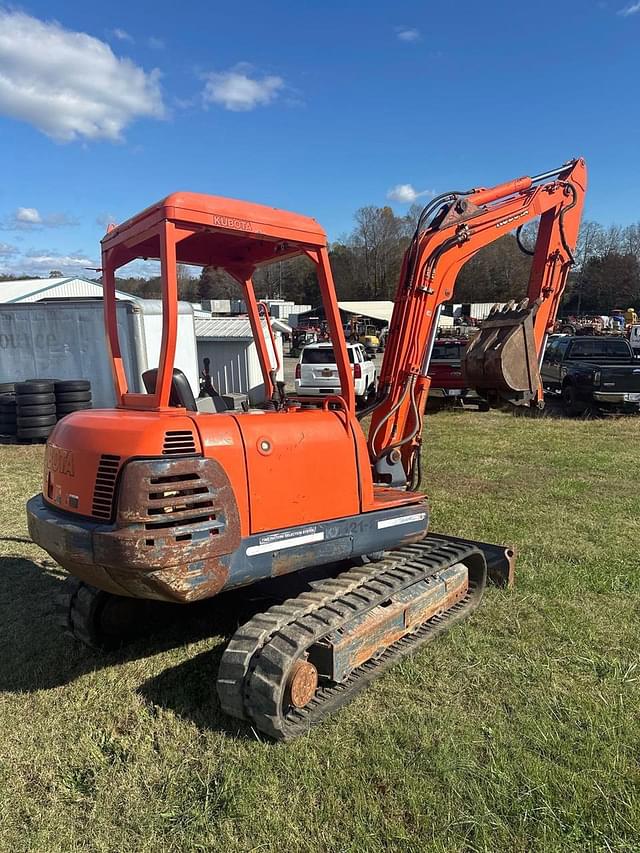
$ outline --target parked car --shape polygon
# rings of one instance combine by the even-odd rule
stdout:
[[[466,386],[461,366],[461,360],[464,349],[468,342],[467,338],[442,338],[435,341],[429,365],[429,375],[431,379],[429,398],[439,402],[473,401],[482,410],[488,410],[488,403],[477,396],[475,392]]]
[[[640,360],[636,359],[629,343],[625,338],[609,336],[576,336],[559,335],[550,337],[544,355],[541,371],[542,380],[545,391],[561,396],[563,406],[568,415],[580,414],[590,407],[608,410],[636,412],[640,410]]]
[[[301,353],[295,372],[295,385],[296,393],[305,396],[318,396],[340,394],[341,389],[332,343],[316,343],[305,346]],[[357,399],[360,403],[372,396],[376,389],[377,373],[375,365],[367,354],[363,345],[358,343],[347,343],[348,356],[352,367],[355,393]]]

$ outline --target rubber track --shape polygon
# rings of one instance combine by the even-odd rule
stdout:
[[[289,739],[303,734],[329,714],[347,703],[371,681],[394,663],[468,615],[479,603],[484,587],[484,578],[479,582],[469,581],[468,595],[444,613],[435,616],[351,672],[347,679],[340,683],[321,683],[312,701],[303,709],[290,708],[283,714],[283,697],[289,667],[315,642],[401,590],[479,552],[474,547],[427,538],[420,543],[390,552],[381,561],[349,570],[336,578],[317,582],[312,590],[254,617],[237,630],[222,657],[216,685],[222,709],[230,715],[249,720],[262,732],[275,739]]]
[[[69,635],[89,647],[101,651],[101,646],[95,635],[95,605],[98,596],[105,595],[101,591],[70,575],[64,582],[62,591],[58,594],[56,602],[57,620]]]

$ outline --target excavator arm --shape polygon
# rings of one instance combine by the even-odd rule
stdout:
[[[461,267],[481,249],[515,229],[519,232],[527,222],[540,218],[526,299],[517,306],[512,301],[501,311],[494,310],[475,339],[468,345],[463,366],[469,384],[490,400],[506,400],[517,405],[537,405],[543,402],[539,368],[548,333],[552,330],[574,256],[587,181],[586,164],[581,158],[534,177],[523,177],[494,187],[444,193],[433,199],[423,210],[403,261],[368,438],[368,444],[377,482],[417,489],[423,415],[430,386],[428,368],[442,304],[452,298],[456,279]]]

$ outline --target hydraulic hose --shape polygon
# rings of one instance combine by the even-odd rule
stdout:
[[[567,181],[562,184],[570,190],[572,194],[572,202],[565,208],[561,210],[559,218],[559,228],[561,241],[564,249],[568,256],[569,261],[571,265],[575,265],[575,258],[567,242],[564,227],[564,220],[565,214],[575,206],[577,202],[577,191],[573,183]]]

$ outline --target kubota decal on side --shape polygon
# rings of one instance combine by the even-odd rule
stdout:
[[[62,449],[49,445],[47,449],[46,459],[47,469],[55,473],[60,473],[74,478],[74,461],[72,451]]]

